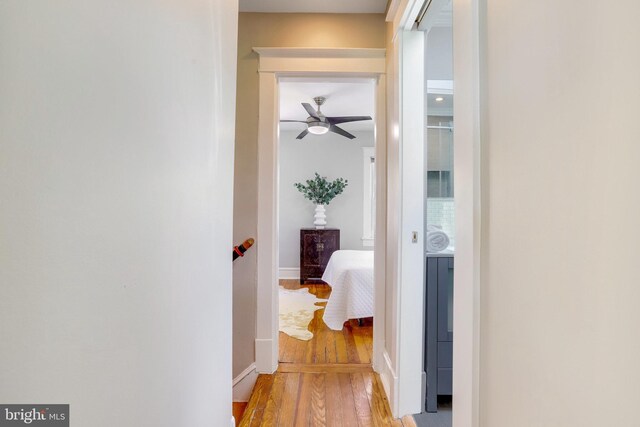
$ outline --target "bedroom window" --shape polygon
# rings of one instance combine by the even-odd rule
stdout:
[[[376,192],[375,185],[375,147],[363,147],[363,196],[363,235],[362,237],[363,247],[373,247],[375,235],[375,196]]]

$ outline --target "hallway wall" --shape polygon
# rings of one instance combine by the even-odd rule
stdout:
[[[257,222],[257,176],[258,88],[258,55],[252,52],[252,47],[340,47],[385,48],[385,23],[383,14],[292,14],[240,13],[238,43],[237,121],[236,130],[234,216],[234,241],[240,242],[250,236],[257,237],[255,245],[260,245],[260,238],[256,236]],[[233,369],[235,377],[255,361],[256,320],[255,316],[256,298],[256,250],[250,250],[243,259],[234,263],[233,290],[234,303],[233,344]]]
[[[481,60],[483,64],[482,223],[480,357],[480,418],[482,427],[540,426],[551,427],[579,426],[583,427],[639,425],[637,408],[640,403],[640,341],[638,333],[640,322],[640,269],[637,258],[640,253],[640,119],[640,26],[640,2],[627,0],[614,3],[570,1],[489,0],[486,4]]]
[[[3,0],[0,9],[0,403],[69,404],[71,426],[112,427],[228,426],[231,419],[231,235],[237,16],[238,0],[43,0],[37,1]]]

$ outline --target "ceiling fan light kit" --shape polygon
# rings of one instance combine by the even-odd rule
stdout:
[[[329,117],[325,116],[320,110],[320,106],[324,104],[327,98],[321,97],[314,97],[313,99],[317,106],[317,111],[308,103],[302,103],[303,107],[309,115],[306,121],[294,120],[281,120],[281,122],[297,122],[306,124],[307,128],[298,135],[296,139],[302,139],[309,133],[320,135],[330,132],[336,133],[349,139],[356,139],[354,135],[337,126],[337,124],[359,121],[372,120],[371,116],[351,116]]]
[[[308,123],[308,128],[307,130],[311,133],[317,135],[321,135],[326,133],[329,132],[330,126],[328,123],[320,122],[311,122],[313,123]]]

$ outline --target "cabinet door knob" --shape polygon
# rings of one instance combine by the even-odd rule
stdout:
[[[319,251],[323,251],[324,249],[324,243],[317,243],[316,248]]]

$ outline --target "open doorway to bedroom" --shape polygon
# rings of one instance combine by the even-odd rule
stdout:
[[[284,77],[279,80],[278,201],[279,362],[281,370],[299,364],[327,365],[348,364],[363,367],[371,364],[373,357],[374,266],[373,254],[376,217],[375,82],[372,78],[302,77]]]

